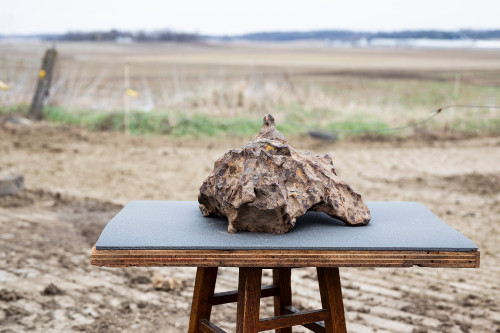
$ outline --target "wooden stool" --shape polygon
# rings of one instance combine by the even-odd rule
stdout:
[[[292,326],[302,325],[314,332],[346,332],[341,286],[338,268],[328,268],[318,267],[317,271],[321,300],[323,309],[302,312],[292,307],[291,268],[273,268],[273,285],[261,286],[262,268],[246,267],[239,267],[239,275],[238,290],[231,291],[214,294],[218,267],[198,267],[195,282],[189,327],[189,333],[208,332],[223,333],[224,331],[210,321],[212,306],[234,302],[237,302],[237,333],[251,333],[274,329],[279,333],[292,333]],[[259,319],[260,303],[260,298],[274,296],[274,317]]]
[[[478,268],[480,264],[480,253],[474,243],[442,222],[426,208],[418,203],[404,202],[373,202],[368,204],[373,217],[368,228],[351,228],[335,223],[325,214],[306,213],[300,232],[292,232],[282,236],[263,234],[250,238],[246,233],[227,234],[227,222],[222,218],[207,219],[200,214],[198,202],[142,201],[132,201],[106,226],[92,251],[91,263],[98,266],[113,267],[193,266],[200,267],[197,271],[189,328],[189,332],[224,332],[209,321],[213,305],[237,302],[237,332],[256,332],[269,329],[275,329],[282,333],[291,331],[291,326],[302,325],[316,332],[346,332],[343,304],[338,268],[326,268],[322,267],[416,267]],[[291,307],[290,267],[317,267],[318,279],[323,310],[300,312]],[[214,294],[218,267],[240,267],[238,290]],[[274,296],[275,317],[259,319],[260,297]],[[273,268],[273,285],[261,287],[262,268]]]

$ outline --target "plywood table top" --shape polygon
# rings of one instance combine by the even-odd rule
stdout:
[[[125,266],[182,266],[215,267],[229,266],[240,267],[406,267],[414,265],[432,267],[479,267],[479,252],[477,246],[469,239],[443,222],[423,205],[412,202],[367,202],[373,218],[368,225],[357,227],[349,226],[323,213],[309,212],[297,220],[296,226],[286,234],[278,235],[240,231],[233,235],[227,232],[227,218],[203,217],[195,201],[132,201],[108,223],[92,251],[91,264],[110,267]]]

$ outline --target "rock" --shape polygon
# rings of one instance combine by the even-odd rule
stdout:
[[[269,114],[264,117],[264,125],[256,137],[241,149],[233,149],[226,153],[216,161],[213,172],[206,178],[201,187],[198,199],[203,216],[227,216],[229,223],[228,232],[234,233],[238,230],[248,230],[253,232],[284,233],[294,226],[297,218],[310,210],[323,212],[350,225],[366,225],[370,220],[370,213],[361,196],[352,190],[336,173],[331,157],[326,154],[317,157],[308,152],[300,152],[291,147],[283,135],[275,129],[274,118]]]
[[[311,137],[315,139],[327,141],[336,141],[338,138],[336,134],[334,133],[325,132],[319,131],[309,131],[307,134]]]
[[[0,300],[6,302],[17,301],[17,300],[22,298],[23,297],[19,294],[17,292],[4,289],[3,289],[1,290],[0,291]]]
[[[168,278],[162,275],[157,272],[155,272],[155,273],[152,280],[152,284],[153,288],[157,290],[170,291],[176,289],[181,289],[185,287],[185,281],[177,279],[172,278]]]
[[[21,317],[27,316],[31,314],[23,308],[15,306],[10,306],[12,307],[4,308],[4,310],[7,318],[8,317],[13,317],[17,319],[18,319]]]
[[[0,170],[0,196],[5,195],[10,195],[15,194],[23,190],[24,186],[24,176],[19,172],[13,169],[8,169],[6,170]]]
[[[138,275],[130,279],[130,283],[133,284],[148,284],[152,283],[152,280],[147,276],[142,275]]]
[[[8,118],[7,121],[13,124],[20,125],[28,126],[32,125],[32,121],[28,119],[23,117],[18,117],[12,116]]]
[[[55,295],[62,295],[64,292],[58,287],[52,283],[51,283],[42,291],[42,295],[50,296]]]

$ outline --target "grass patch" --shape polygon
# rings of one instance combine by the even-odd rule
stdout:
[[[28,114],[29,106],[25,105],[14,105],[10,106],[0,106],[0,115],[16,114],[20,114],[24,116],[27,116]]]
[[[457,119],[452,122],[450,127],[453,132],[472,134],[488,135],[500,133],[500,118],[487,119],[483,118],[473,118],[466,121],[461,120]]]
[[[123,128],[123,126],[118,120],[118,114],[114,113],[79,111],[72,111],[70,112],[64,109],[55,107],[46,107],[43,112],[44,118],[46,120],[58,123],[83,126],[93,131],[98,130],[119,130]]]
[[[149,112],[131,111],[129,114],[128,129],[131,134],[136,135],[152,134],[157,135],[169,135],[175,137],[188,137],[197,138],[234,136],[253,137],[262,128],[262,119],[255,117],[236,116],[230,117],[210,117],[205,115],[195,114],[179,111],[159,111]],[[44,112],[44,119],[58,123],[82,126],[92,131],[106,130],[115,131],[125,131],[125,116],[123,112],[106,112],[84,111],[79,110],[71,111],[56,107],[45,107]],[[284,134],[294,134],[307,132],[308,128],[292,123],[277,124],[277,128]]]
[[[252,136],[259,131],[261,124],[261,120],[244,117],[218,118],[195,114],[190,115],[186,112],[160,111],[149,112],[131,111],[128,116],[128,130],[131,134],[138,135],[152,134],[155,135],[170,135],[174,137],[193,137],[198,138],[224,136],[228,135],[239,136]],[[92,131],[102,131],[106,130],[115,131],[125,131],[125,116],[124,112],[106,112],[84,111],[79,110],[71,111],[55,107],[46,107],[44,110],[44,119],[58,123],[82,126]]]
[[[316,132],[334,135],[340,139],[350,136],[370,134],[383,135],[403,136],[413,133],[409,130],[397,131],[377,131],[383,129],[403,126],[423,119],[430,115],[424,114],[420,117],[410,117],[409,113],[392,121],[385,120],[383,115],[375,112],[361,111],[347,113],[334,110],[307,108],[297,104],[293,104],[279,108],[271,112],[280,115],[277,128],[286,136],[311,132]],[[237,136],[251,138],[259,131],[262,125],[262,117],[238,116],[215,117],[184,111],[168,110],[170,111],[153,111],[149,112],[131,111],[128,118],[128,132],[134,135],[168,135],[174,137],[184,137],[199,138]],[[500,134],[500,118],[496,116],[497,111],[480,109],[457,112],[444,112],[424,126],[433,131],[438,132],[443,130],[454,133],[485,135]],[[43,111],[44,119],[56,123],[81,126],[93,131],[125,131],[125,116],[123,112],[101,112],[82,110],[70,110],[58,107],[46,106]],[[24,105],[0,107],[0,115],[13,114],[20,114],[27,117],[29,107]]]

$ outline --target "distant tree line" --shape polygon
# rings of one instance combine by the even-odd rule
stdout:
[[[316,40],[329,40],[352,41],[363,39],[370,40],[380,38],[401,39],[416,38],[439,39],[500,39],[500,30],[468,30],[450,31],[428,30],[422,30],[387,32],[358,32],[346,30],[317,30],[319,31],[300,32],[302,31],[288,32],[265,32],[246,34],[235,36],[224,36],[219,38],[227,40],[241,39],[255,41],[288,41],[313,39]]]
[[[451,31],[429,30],[413,30],[389,32],[361,32],[345,30],[330,30],[279,32],[262,32],[239,35],[217,36],[213,36],[207,35],[203,36],[192,33],[183,33],[166,30],[149,32],[142,31],[136,32],[122,31],[113,29],[108,31],[74,32],[70,32],[63,34],[44,34],[22,35],[0,35],[0,39],[12,37],[18,38],[31,39],[36,38],[55,41],[59,40],[68,41],[117,41],[124,40],[142,42],[146,41],[189,42],[198,41],[204,39],[228,40],[272,41],[316,40],[357,41],[364,39],[368,40],[381,38],[394,39],[424,38],[431,39],[500,39],[500,30],[465,30]]]
[[[57,40],[70,41],[111,41],[126,40],[142,42],[147,41],[157,41],[164,42],[162,41],[179,42],[191,42],[199,40],[200,36],[197,34],[172,32],[167,30],[163,31],[147,32],[142,31],[136,32],[132,32],[113,30],[115,29],[107,31],[75,32],[69,32],[62,35],[58,36]]]

